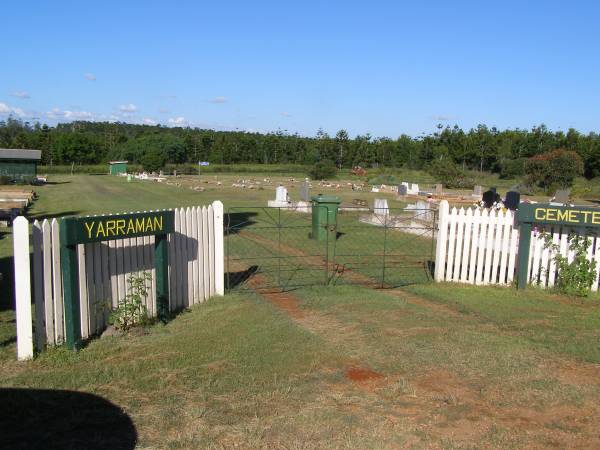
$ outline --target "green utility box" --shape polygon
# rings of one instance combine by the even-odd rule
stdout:
[[[338,208],[341,201],[339,197],[320,194],[311,198],[312,202],[312,231],[311,238],[321,241],[327,239],[327,234],[331,228],[335,226],[337,222],[337,218]]]

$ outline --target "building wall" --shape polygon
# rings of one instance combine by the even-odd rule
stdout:
[[[24,182],[29,181],[37,176],[37,162],[24,160],[0,160],[0,176],[7,176],[11,181]]]
[[[116,175],[120,173],[126,173],[127,169],[127,165],[125,163],[121,164],[111,164],[110,167],[110,174],[112,175]]]

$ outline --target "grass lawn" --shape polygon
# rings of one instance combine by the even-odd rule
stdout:
[[[579,301],[535,289],[519,292],[511,288],[478,287],[425,283],[388,290],[375,290],[355,285],[305,288],[282,294],[236,291],[183,312],[165,326],[157,325],[131,335],[93,340],[77,354],[59,348],[48,350],[27,363],[16,362],[14,314],[12,310],[10,263],[12,240],[8,229],[0,237],[0,261],[5,277],[0,288],[0,423],[4,424],[3,445],[13,449],[21,438],[42,448],[50,442],[67,449],[65,438],[75,436],[80,447],[122,448],[134,441],[143,448],[600,448],[600,303],[597,296]],[[210,184],[204,192],[147,182],[130,183],[113,176],[57,176],[50,178],[57,183],[38,188],[40,197],[29,211],[31,217],[102,213],[204,204],[220,198],[226,205],[263,205],[274,196],[274,186],[264,190],[231,189],[232,174],[221,188]],[[366,237],[352,240],[350,249],[364,249]],[[302,243],[289,251],[317,252]],[[421,245],[416,237],[405,242],[406,247]]]
[[[2,352],[1,387],[76,391],[90,393],[123,409],[132,422],[140,448],[270,447],[277,448],[392,448],[521,448],[525,447],[590,448],[600,446],[598,407],[600,403],[599,328],[591,326],[600,320],[599,305],[573,303],[562,297],[544,296],[533,290],[521,294],[511,289],[463,288],[447,285],[428,285],[410,290],[375,290],[354,286],[302,289],[282,297],[260,297],[249,292],[233,294],[197,306],[167,324],[150,327],[145,334],[94,340],[77,355],[62,349],[49,350],[30,362],[17,363],[12,352]],[[35,416],[41,423],[54,423],[56,406],[51,403]],[[17,401],[10,417],[26,418],[30,412],[19,409]],[[97,435],[101,443],[114,445],[115,434]],[[520,305],[518,314],[500,302],[501,297],[509,305]],[[548,322],[548,316],[560,313],[563,319]],[[61,438],[50,433],[45,439]],[[585,340],[578,336],[585,328]],[[589,324],[581,326],[583,316]]]

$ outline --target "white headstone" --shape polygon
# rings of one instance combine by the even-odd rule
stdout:
[[[387,199],[375,199],[374,204],[374,213],[378,215],[382,215],[386,216],[389,215],[389,209]]]
[[[419,189],[419,188],[418,184],[412,183],[411,185],[410,192],[415,195],[418,195]]]
[[[278,202],[287,202],[287,189],[283,186],[278,186],[276,189],[276,199],[274,199]]]

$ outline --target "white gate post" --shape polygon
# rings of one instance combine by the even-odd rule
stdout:
[[[25,217],[19,216],[13,222],[14,269],[15,281],[16,318],[17,326],[17,356],[19,360],[26,360],[33,358],[33,335],[31,301],[31,292],[29,242],[29,223]]]
[[[438,229],[435,260],[435,267],[434,278],[436,282],[444,281],[446,257],[447,238],[448,228],[449,205],[446,200],[442,200],[439,205]]]
[[[214,255],[215,260],[214,264],[215,290],[216,295],[224,295],[224,245],[223,238],[224,230],[223,226],[224,220],[223,216],[224,212],[223,203],[220,201],[213,202],[214,228],[214,244],[215,248]]]

